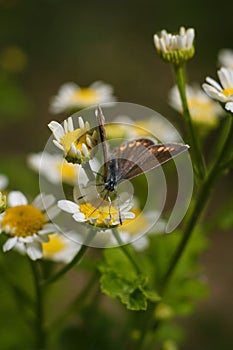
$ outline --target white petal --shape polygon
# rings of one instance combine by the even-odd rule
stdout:
[[[65,133],[68,133],[68,124],[67,120],[64,120],[64,129]]]
[[[60,140],[64,135],[64,130],[62,126],[62,125],[55,121],[51,121],[48,125],[48,126],[53,133],[53,134],[57,141],[61,141]]]
[[[11,208],[12,207],[20,205],[24,205],[28,204],[27,198],[26,198],[22,192],[18,191],[13,191],[9,193],[8,198],[8,204]]]
[[[71,132],[75,129],[74,128],[72,117],[69,117],[67,120],[68,124],[68,128],[69,132]]]
[[[41,258],[42,256],[42,248],[41,243],[37,242],[33,242],[33,243],[26,244],[26,250],[27,254],[32,260],[36,260]]]
[[[35,239],[35,235],[30,235],[32,236],[20,237],[19,236],[18,241],[22,243],[30,243],[34,241]]]
[[[83,129],[85,128],[85,124],[82,117],[80,116],[78,119],[79,126],[82,130]]]
[[[54,145],[61,150],[64,151],[64,149],[62,145],[56,140],[53,140]]]
[[[149,241],[147,237],[145,236],[143,236],[138,239],[132,242],[133,248],[134,246],[135,250],[140,251],[145,250],[149,245]]]
[[[49,223],[45,225],[44,225],[43,229],[39,230],[38,233],[40,235],[48,234],[49,233],[53,233],[57,231],[58,230],[56,225],[54,224]]]
[[[82,143],[82,151],[85,157],[88,157],[89,154],[86,144]]]
[[[126,212],[128,213],[121,213],[124,220],[127,219],[134,219],[135,218],[135,214],[131,212]]]
[[[69,213],[73,214],[79,211],[79,208],[78,204],[75,203],[71,201],[67,200],[59,200],[57,204],[60,209]]]
[[[211,85],[220,92],[221,90],[222,92],[222,86],[217,82],[213,79],[209,77],[206,77],[206,82]]]
[[[9,181],[7,177],[6,176],[1,174],[0,177],[0,191],[4,190],[7,186]]]
[[[33,200],[32,204],[37,208],[40,210],[44,211],[46,210],[50,207],[55,203],[55,198],[54,196],[50,194],[46,195],[43,193],[41,193]]]
[[[195,32],[193,28],[189,28],[186,33],[187,37],[187,48],[190,49],[192,47],[194,38],[195,36]]]
[[[3,246],[3,252],[5,252],[11,250],[16,244],[18,239],[16,235],[15,237],[9,238],[5,243]]]
[[[56,206],[53,206],[46,210],[46,216],[51,220],[52,220],[60,213],[60,209],[55,205]]]
[[[79,212],[76,213],[72,215],[72,216],[75,221],[80,222],[85,222],[86,220],[85,215],[83,213]]]
[[[233,87],[233,81],[232,77],[231,70],[226,68],[222,68],[218,71],[218,75],[221,83],[224,88],[225,89]]]
[[[233,113],[233,102],[228,102],[227,104],[226,102],[225,109]]]

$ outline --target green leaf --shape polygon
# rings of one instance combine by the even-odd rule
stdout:
[[[104,251],[104,261],[100,262],[99,269],[101,271],[102,275],[100,279],[101,288],[102,292],[106,294],[115,299],[119,299],[126,307],[127,309],[136,311],[143,310],[147,309],[148,300],[152,302],[160,300],[158,294],[148,289],[148,280],[147,276],[140,275],[136,272],[134,267],[129,259],[124,254],[120,248],[116,248],[112,249],[108,249]]]

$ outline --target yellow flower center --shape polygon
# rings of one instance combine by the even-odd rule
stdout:
[[[73,99],[72,97],[73,102],[77,102],[79,104],[91,104],[98,100],[99,94],[94,89],[90,88],[82,88],[77,90],[76,90],[73,95]]]
[[[132,212],[136,215],[135,216],[133,219],[129,219],[125,220],[122,224],[122,228],[123,227],[127,225],[126,231],[131,234],[133,235],[138,233],[139,232],[147,226],[148,222],[146,218],[141,212],[140,210],[136,208],[132,208],[131,211]]]
[[[32,205],[21,205],[13,207],[7,208],[4,215],[2,222],[2,226],[4,227],[8,226],[10,228],[12,236],[25,237],[33,235],[38,233],[38,231],[42,229],[47,220],[44,214],[38,209]]]
[[[112,226],[112,223],[117,219],[118,221],[118,211],[115,207],[111,206],[101,206],[98,208],[93,207],[90,203],[82,203],[84,204],[80,204],[80,211],[84,214],[86,218],[92,218],[96,219],[97,217],[97,220],[94,225],[97,226],[102,227],[106,227]],[[108,224],[106,224],[105,220],[109,220]]]
[[[91,150],[91,147],[87,144],[86,140],[86,136],[88,132],[84,132],[79,128],[71,132],[65,134],[60,140],[60,144],[63,146],[65,155],[66,156],[68,155],[71,147],[72,142],[75,145],[76,149],[80,150],[82,154],[82,144],[84,143],[89,151]]]
[[[222,92],[225,96],[229,97],[233,95],[233,87],[230,88],[224,89],[223,88]]]
[[[50,255],[50,256],[55,254],[65,249],[66,245],[59,235],[55,234],[49,236],[50,240],[47,242],[42,243],[43,253],[48,256]]]
[[[64,135],[60,140],[60,142],[64,149],[64,153],[67,154],[70,150],[71,145],[72,143],[76,143],[83,137],[82,132],[80,128],[78,128],[73,131],[65,134]],[[80,147],[81,149],[81,146]]]
[[[57,166],[58,171],[60,172],[63,180],[66,181],[74,181],[76,179],[77,173],[76,165],[70,163],[64,162],[62,164],[58,163]]]

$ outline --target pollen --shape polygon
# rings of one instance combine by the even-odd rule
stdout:
[[[115,207],[111,206],[101,206],[98,208],[93,207],[90,203],[83,203],[85,204],[80,204],[80,211],[84,214],[87,219],[92,220],[93,220],[95,226],[104,227],[109,226],[107,227],[112,226],[112,224],[115,220],[117,216],[118,212],[118,211]]]
[[[5,231],[12,236],[24,237],[31,236],[38,233],[38,231],[42,229],[47,220],[44,214],[38,209],[32,205],[28,204],[29,205],[21,205],[13,207],[7,208],[4,214],[2,221],[2,226]]]

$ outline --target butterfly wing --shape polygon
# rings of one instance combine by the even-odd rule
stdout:
[[[174,157],[183,152],[189,148],[187,145],[176,143],[159,144],[155,144],[154,141],[146,138],[141,138],[128,142],[124,143],[114,150],[111,158],[117,159],[117,163],[118,173],[117,182],[119,183],[127,179],[130,179],[148,171],[164,163],[170,159]]]

